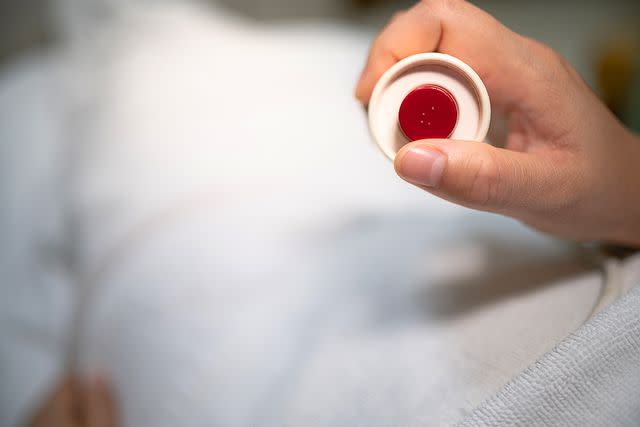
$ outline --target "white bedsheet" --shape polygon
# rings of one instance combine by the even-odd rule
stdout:
[[[448,425],[458,421],[588,319],[600,293],[600,275],[588,271],[566,244],[541,236],[508,219],[471,212],[436,199],[406,185],[395,176],[390,165],[369,143],[363,113],[350,94],[371,35],[329,25],[260,27],[220,12],[164,4],[135,11],[83,41],[16,65],[0,79],[1,269],[0,334],[0,425],[17,425],[63,371],[66,350],[73,342],[83,371],[104,370],[115,385],[126,426],[371,425]],[[83,311],[73,326],[73,308],[81,295]]]
[[[58,61],[44,53],[22,59],[0,74],[0,205],[0,335],[0,426],[14,426],[50,383],[56,381],[65,359],[71,309],[70,281],[65,266],[64,230],[60,179],[64,155],[65,98],[59,91],[60,79]]]

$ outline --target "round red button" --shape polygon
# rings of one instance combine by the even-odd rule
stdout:
[[[408,94],[402,103],[399,112],[399,121],[400,127],[405,136],[411,141],[434,138],[448,138],[455,128],[458,118],[458,108],[454,97],[442,87],[434,85],[425,85],[417,88]]]

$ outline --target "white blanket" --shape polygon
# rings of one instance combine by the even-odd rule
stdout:
[[[104,371],[115,385],[126,426],[368,425],[448,425],[459,421],[588,319],[601,294],[601,275],[585,266],[570,246],[535,233],[510,220],[457,208],[408,186],[395,176],[390,165],[369,143],[363,113],[350,94],[371,35],[327,25],[263,28],[222,12],[164,3],[132,11],[47,55],[15,65],[0,82],[0,167],[2,291],[0,333],[0,425],[18,425],[63,372],[69,353],[83,371]]]

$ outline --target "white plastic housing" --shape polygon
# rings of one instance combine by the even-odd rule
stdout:
[[[386,156],[392,161],[400,148],[409,142],[400,128],[398,121],[398,113],[403,100],[411,91],[420,86],[430,84],[440,86],[450,92],[455,99],[458,107],[458,120],[450,139],[484,141],[489,129],[491,114],[489,95],[480,77],[469,65],[452,56],[439,53],[423,53],[406,58],[398,62],[381,77],[373,91],[368,110],[370,131],[375,142]]]

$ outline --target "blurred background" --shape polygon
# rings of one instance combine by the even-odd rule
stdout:
[[[564,55],[622,119],[636,129],[640,126],[637,116],[638,79],[640,1],[632,0],[573,0],[551,1],[503,0],[480,0],[475,2],[514,30],[547,43]],[[62,38],[76,15],[87,14],[100,21],[127,2],[115,0],[5,0],[0,3],[0,67],[14,58],[31,50],[46,48]],[[413,1],[404,0],[201,0],[205,4],[219,4],[259,21],[333,20],[375,31],[381,28],[395,9],[410,7]]]
[[[401,182],[369,143],[363,112],[350,94],[369,42],[396,10],[412,6],[410,0],[195,0],[197,7],[187,9],[181,0],[0,0],[0,283],[4,297],[0,299],[0,427],[30,415],[67,367],[102,367],[116,387],[128,425],[249,425],[278,404],[272,396],[287,380],[289,358],[326,355],[296,396],[313,396],[298,407],[315,409],[318,392],[334,399],[334,387],[322,382],[348,380],[360,388],[359,357],[376,356],[363,377],[389,379],[389,390],[405,389],[402,374],[430,379],[436,371],[456,378],[472,364],[466,354],[484,348],[488,330],[500,337],[484,363],[471,367],[472,378],[485,377],[488,365],[500,366],[518,338],[528,344],[513,372],[503,371],[505,382],[549,348],[528,346],[547,330],[555,343],[583,322],[600,290],[599,275],[576,281],[565,296],[567,305],[584,296],[586,311],[562,309],[554,283],[580,276],[587,268],[568,245],[540,235],[509,219],[464,210],[423,194]],[[622,121],[640,132],[640,0],[479,0],[474,2],[516,31],[549,44],[569,60]],[[376,339],[360,353],[339,339],[352,322]],[[398,363],[396,344],[415,328],[427,331],[401,353],[417,359]],[[463,383],[453,396],[473,408],[484,397]],[[189,216],[204,187],[207,191],[200,216]],[[565,330],[546,315],[556,307],[567,322]],[[246,106],[240,93],[252,95],[252,121],[245,120]],[[323,118],[331,126],[306,127],[308,116]],[[499,321],[514,312],[527,328]],[[186,424],[185,412],[209,422]],[[254,63],[267,63],[256,82]],[[440,416],[427,406],[415,405],[428,416]],[[432,401],[441,402],[440,388],[432,387]],[[353,174],[350,159],[359,159],[359,174]],[[388,370],[414,361],[411,370]],[[306,351],[326,339],[327,347]],[[255,414],[237,403],[254,405]],[[373,414],[378,401],[369,399]]]

